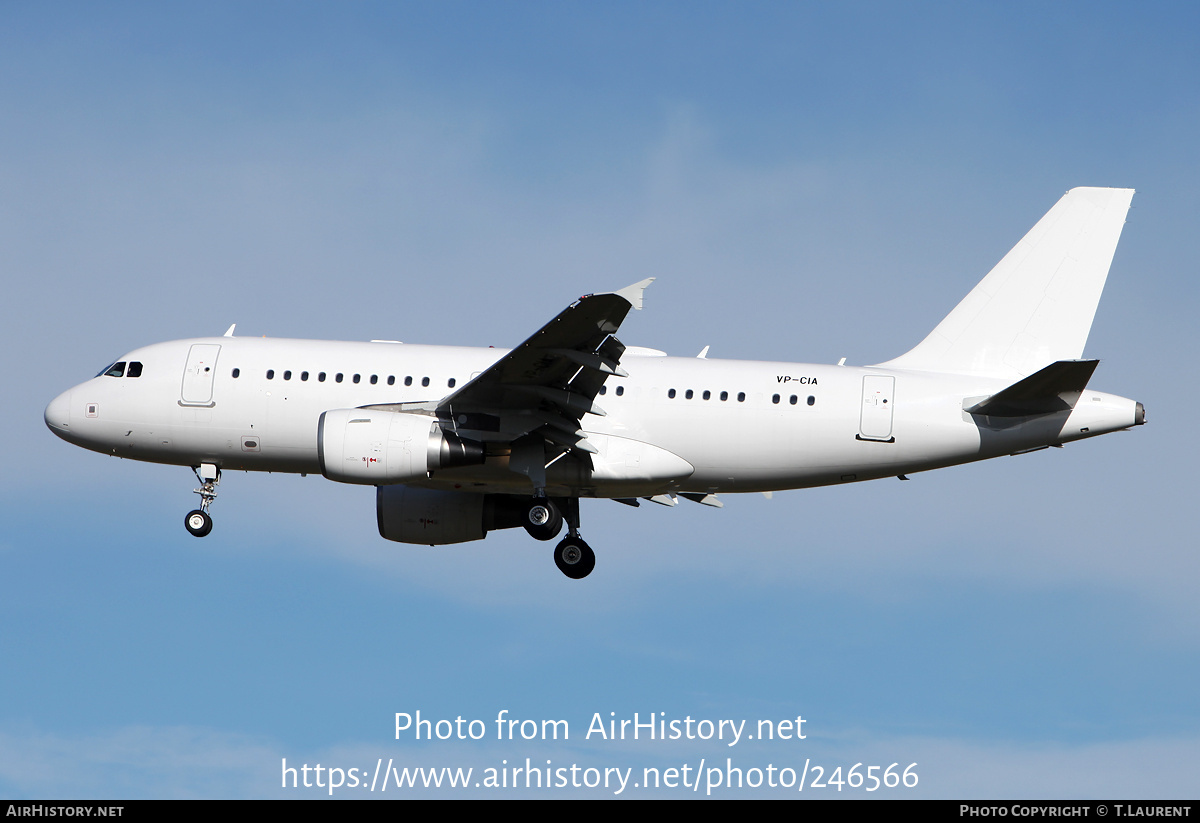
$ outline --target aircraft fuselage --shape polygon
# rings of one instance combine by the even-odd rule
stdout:
[[[586,415],[580,425],[605,458],[606,435],[647,444],[675,455],[692,468],[685,476],[593,478],[579,473],[573,464],[548,469],[547,490],[551,494],[603,497],[636,497],[674,491],[715,493],[793,489],[888,477],[1064,443],[1130,427],[1140,422],[1135,401],[1087,389],[1074,410],[1011,421],[965,413],[970,399],[991,395],[1007,385],[1002,379],[867,367],[629,355],[621,361],[629,377],[610,377],[596,401],[607,415]],[[436,402],[494,364],[508,350],[399,344],[218,337],[161,343],[132,351],[117,362],[142,364],[138,377],[100,375],[63,393],[46,408],[46,423],[62,439],[97,452],[143,461],[192,466],[208,463],[225,470],[319,473],[317,421],[328,410],[391,404]],[[419,486],[528,494],[530,479],[507,470],[502,458],[434,473]]]

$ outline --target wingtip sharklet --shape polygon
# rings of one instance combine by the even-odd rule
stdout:
[[[650,277],[621,289],[612,293],[625,298],[635,310],[641,310],[643,306],[643,295],[645,290],[656,278]]]

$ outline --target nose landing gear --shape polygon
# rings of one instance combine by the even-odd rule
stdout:
[[[212,530],[212,519],[207,513],[198,509],[188,513],[185,518],[185,526],[190,533],[197,537],[204,537]]]
[[[211,517],[208,513],[208,508],[217,496],[216,487],[220,481],[220,470],[215,464],[202,464],[198,467],[192,468],[202,486],[193,492],[201,496],[201,507],[191,511],[185,516],[185,527],[193,536],[204,537],[210,533],[213,525]]]

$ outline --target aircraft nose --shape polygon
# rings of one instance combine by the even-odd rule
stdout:
[[[43,416],[46,424],[56,435],[63,436],[69,432],[71,401],[71,390],[61,394],[49,403]]]

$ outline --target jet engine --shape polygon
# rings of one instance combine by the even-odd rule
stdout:
[[[402,485],[386,485],[377,488],[377,521],[380,535],[388,540],[410,544],[441,545],[483,539],[489,531],[519,526],[528,498],[512,495],[488,494],[406,487]]]
[[[372,485],[392,484],[428,478],[430,472],[457,467],[482,464],[485,456],[482,444],[464,439],[443,430],[436,419],[426,415],[365,409],[339,409],[325,412],[320,416],[317,435],[319,462],[323,476],[339,482]]]

